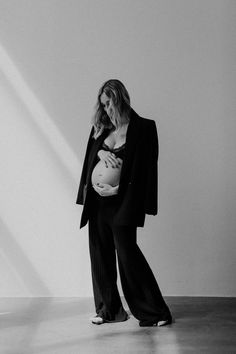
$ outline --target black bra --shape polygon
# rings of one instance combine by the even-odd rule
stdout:
[[[116,148],[110,148],[104,141],[102,147],[102,148],[107,151],[111,151],[112,152],[118,157],[122,159],[124,158],[124,154],[125,148],[126,143],[125,143],[120,146]]]

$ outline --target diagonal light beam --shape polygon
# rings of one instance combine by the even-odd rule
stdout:
[[[11,59],[2,45],[0,43],[0,69],[24,104],[33,118],[35,122],[42,132],[47,139],[49,144],[60,159],[65,168],[69,172],[73,179],[77,182],[78,176],[78,171],[80,171],[81,167],[77,158],[75,154],[68,144],[63,136],[55,124],[49,116],[42,105],[33,92],[29,87],[25,80]]]

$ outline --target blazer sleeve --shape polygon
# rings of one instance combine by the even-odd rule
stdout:
[[[76,200],[76,204],[84,205],[84,198],[86,186],[86,179],[87,175],[88,163],[89,153],[92,142],[94,131],[94,127],[92,127],[89,137],[86,150],[81,176],[80,180],[79,187]]]
[[[146,186],[144,205],[145,213],[151,215],[156,215],[158,207],[158,163],[159,147],[157,131],[155,120],[151,120],[150,128],[149,133],[149,150],[147,155],[148,163],[149,168],[147,169]]]

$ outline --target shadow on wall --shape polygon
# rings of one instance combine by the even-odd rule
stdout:
[[[49,296],[51,295],[48,288],[42,280],[38,272],[34,267],[27,256],[22,248],[12,236],[10,231],[2,220],[0,218],[0,234],[1,252],[1,256],[2,260],[4,259],[9,266],[11,273],[6,274],[6,279],[4,279],[6,283],[11,281],[10,275],[14,274],[19,281],[18,285],[20,284],[29,291],[32,296]],[[16,281],[15,276],[12,281]]]
[[[24,329],[21,333],[20,339],[16,336],[13,343],[9,340],[9,345],[17,350],[10,353],[18,353],[22,350],[26,353],[30,353],[31,342],[34,340],[34,337],[51,301],[50,298],[50,292],[31,262],[22,249],[14,239],[2,220],[0,218],[0,232],[1,254],[1,264],[4,258],[8,267],[1,285],[3,286],[7,284],[14,288],[15,284],[20,288],[22,285],[33,296],[40,294],[44,295],[44,301],[42,302],[35,298],[31,298],[25,303],[23,307],[17,308],[17,301],[9,305],[7,309],[11,312],[1,312],[1,323],[5,325],[0,327],[3,328],[14,327],[21,326],[24,322]],[[5,346],[7,343],[9,338],[5,338]]]
[[[32,279],[30,290],[31,295],[37,296],[87,296],[91,294],[89,262],[85,249],[87,249],[86,239],[84,235],[86,230],[79,230],[79,224],[80,210],[75,203],[77,188],[77,183],[81,167],[75,155],[66,141],[26,83],[7,53],[0,45],[0,73],[1,77],[0,94],[0,101],[2,121],[0,145],[1,175],[0,184],[2,189],[0,211],[4,226],[4,230],[2,236],[4,255],[17,271],[20,269],[21,276]],[[12,296],[18,289],[1,289],[5,296]],[[40,276],[32,275],[30,269],[38,269]],[[16,243],[12,235],[17,239]],[[34,264],[30,267],[30,262]],[[11,237],[7,237],[10,233]]]
[[[41,133],[41,138],[45,139],[44,143],[48,145],[55,154],[54,158],[64,167],[63,170],[66,171],[73,180],[77,182],[77,178],[79,167],[78,161],[76,157],[54,123],[45,110],[42,105],[27,84],[15,65],[8,55],[5,49],[0,44],[0,70],[7,80],[7,83],[11,85],[15,93],[24,105],[30,115],[29,123],[34,124],[38,128],[38,132]]]

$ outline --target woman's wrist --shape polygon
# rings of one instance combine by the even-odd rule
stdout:
[[[115,186],[112,188],[112,194],[114,195],[118,194],[118,191],[119,185]]]

